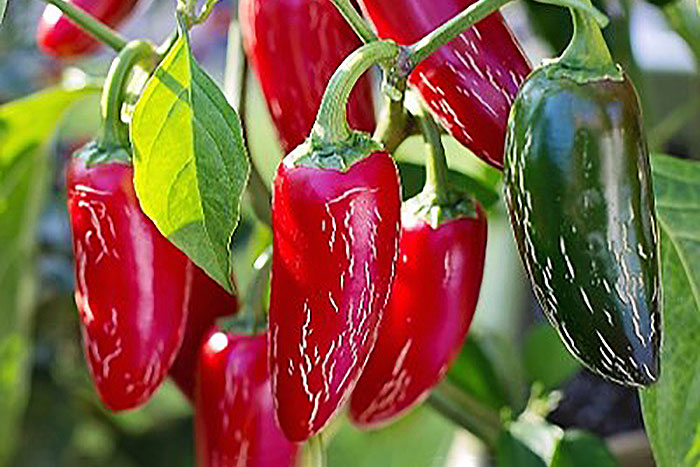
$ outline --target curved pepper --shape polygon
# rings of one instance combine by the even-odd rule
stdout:
[[[198,353],[204,336],[216,322],[217,318],[232,315],[238,311],[238,302],[237,297],[231,295],[199,268],[195,266],[192,281],[188,316],[183,341],[177,357],[168,372],[185,396],[194,402],[195,380]]]
[[[571,352],[594,371],[621,384],[648,385],[657,379],[659,371],[660,315],[660,293],[658,239],[649,161],[637,95],[628,78],[613,64],[599,30],[591,21],[576,13],[577,31],[571,44],[560,60],[536,70],[522,87],[511,113],[508,132],[505,177],[507,203],[520,253],[540,304]]]
[[[77,26],[54,5],[47,5],[38,24],[36,35],[39,47],[46,54],[60,58],[75,58],[89,54],[97,50],[101,43]],[[117,27],[128,17],[137,5],[138,0],[72,0],[70,1],[106,25],[112,27]]]
[[[195,406],[195,432],[197,465],[201,467],[235,466],[260,467],[275,467],[294,466],[299,453],[299,446],[287,440],[276,423],[267,362],[267,334],[251,336],[225,333],[213,327],[202,344],[199,360]]]
[[[320,431],[340,408],[357,381],[377,337],[377,328],[388,297],[396,258],[400,218],[400,187],[395,164],[387,152],[377,151],[354,163],[344,171],[293,162],[293,152],[280,164],[274,184],[273,207],[273,258],[269,323],[270,335],[270,364],[277,416],[282,429],[290,440],[301,441]]]
[[[76,302],[80,314],[85,352],[94,383],[104,404],[112,410],[123,410],[136,407],[147,401],[163,380],[175,358],[182,342],[196,266],[161,234],[141,210],[132,185],[133,170],[131,165],[120,162],[101,163],[87,166],[84,158],[79,154],[70,160],[67,170],[68,208],[71,224],[75,260]]]
[[[325,88],[334,71],[351,52],[361,46],[360,41],[330,0],[240,0],[239,15],[246,53],[259,82],[285,153],[289,152],[305,140],[314,122]],[[369,78],[363,78],[355,87],[348,103],[348,118],[351,128],[371,132],[375,127],[374,109]]]
[[[487,232],[486,216],[477,204],[475,217],[460,217],[446,221],[435,228],[416,212],[416,202],[421,203],[419,198],[406,203],[402,209],[402,226],[395,280],[379,331],[379,337],[360,379],[351,396],[350,415],[355,424],[365,427],[371,427],[388,422],[423,400],[430,390],[442,377],[458,353],[464,341],[476,307],[483,271]]]
[[[503,168],[504,141],[509,110],[520,85],[531,70],[529,62],[498,11],[477,24],[419,64],[409,77],[409,83],[416,87],[430,109],[449,132],[461,143],[486,162],[498,168]],[[413,43],[475,2],[469,0],[442,0],[438,2],[430,2],[423,0],[360,0],[361,7],[372,22],[381,37],[390,38],[404,45]]]

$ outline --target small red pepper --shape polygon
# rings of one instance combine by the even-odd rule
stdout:
[[[217,318],[235,314],[238,309],[238,302],[236,296],[231,295],[199,268],[195,266],[192,281],[188,310],[189,310],[183,342],[176,359],[171,368],[169,373],[179,388],[192,401],[194,401],[196,367],[198,352],[204,336],[216,322]]]
[[[114,411],[134,408],[147,401],[163,380],[176,357],[183,339],[193,278],[196,266],[161,234],[141,210],[132,185],[133,170],[131,165],[119,162],[102,163],[86,166],[84,157],[73,156],[67,168],[68,211],[71,223],[75,264],[75,299],[80,314],[85,353],[94,382],[105,405]]]
[[[376,339],[378,325],[387,300],[392,279],[399,232],[400,188],[396,167],[387,152],[375,151],[343,170],[295,164],[289,155],[280,165],[274,185],[273,206],[273,256],[270,310],[270,366],[278,420],[286,436],[293,441],[303,441],[319,431],[342,406],[358,379]]]
[[[224,333],[213,327],[203,342],[199,358],[197,385],[195,401],[195,431],[197,462],[198,467],[240,466],[255,467],[280,467],[296,465],[299,452],[299,446],[287,440],[276,423],[267,362],[267,334],[252,336]]]
[[[60,58],[75,58],[89,54],[97,50],[100,44],[96,39],[76,25],[54,5],[47,5],[38,24],[36,35],[39,47],[46,54]],[[101,22],[113,28],[118,26],[130,15],[139,0],[71,0],[72,3],[81,8]]]
[[[239,15],[246,53],[260,84],[285,153],[289,152],[305,140],[314,122],[325,88],[334,71],[351,52],[361,46],[360,41],[330,0],[315,1],[303,0],[240,0]],[[348,103],[348,117],[351,128],[371,132],[374,128],[375,122],[370,80],[364,77],[355,87]]]
[[[419,64],[409,77],[409,83],[417,88],[428,106],[447,130],[461,143],[486,162],[502,170],[503,165],[505,132],[509,111],[520,85],[530,73],[531,68],[524,54],[500,13],[496,12],[463,33]],[[361,7],[373,23],[381,37],[390,38],[401,44],[407,45],[415,42],[472,4],[475,0],[443,0],[436,2],[421,0],[360,0]]]
[[[487,233],[486,216],[477,204],[475,217],[461,217],[443,222],[436,229],[415,212],[410,201],[402,208],[402,226],[395,280],[379,331],[379,338],[350,400],[350,416],[355,424],[365,427],[386,423],[421,401],[442,377],[462,346],[476,307],[483,271]]]

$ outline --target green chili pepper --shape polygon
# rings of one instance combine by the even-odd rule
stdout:
[[[582,12],[573,11],[575,31],[571,43],[558,60],[547,63],[533,72],[521,88],[511,111],[506,143],[505,191],[512,224],[521,255],[538,300],[547,316],[571,352],[592,370],[619,383],[640,386],[651,384],[659,375],[660,311],[660,293],[658,243],[649,161],[638,97],[632,84],[619,67],[614,64],[598,26]]]

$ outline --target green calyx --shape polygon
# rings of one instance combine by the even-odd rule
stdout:
[[[312,136],[299,146],[285,159],[285,163],[291,163],[295,166],[299,166],[346,171],[356,162],[374,153],[383,149],[381,144],[372,139],[369,134],[357,131],[350,131],[348,138],[340,142],[331,142]]]
[[[574,27],[574,32],[570,43],[559,58],[545,63],[547,76],[552,79],[565,78],[580,83],[605,80],[622,81],[624,77],[622,70],[614,61],[606,44],[601,31],[601,20],[587,9],[579,8],[570,8]],[[585,0],[584,3],[593,8],[589,0]]]
[[[145,41],[137,40],[128,43],[114,60],[111,65],[104,86],[101,99],[101,107],[102,125],[95,142],[87,145],[79,151],[81,157],[86,157],[86,165],[110,162],[130,162],[130,143],[128,135],[128,124],[122,120],[122,106],[126,98],[126,88],[135,66],[139,65],[149,70],[154,68],[156,61],[157,55],[151,44]]]
[[[471,196],[450,190],[448,199],[445,201],[440,201],[434,190],[429,189],[425,189],[418,194],[404,203],[403,209],[410,213],[416,217],[422,219],[434,229],[436,229],[447,222],[464,218],[477,218],[477,201]]]

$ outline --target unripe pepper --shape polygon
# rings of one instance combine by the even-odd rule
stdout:
[[[350,415],[355,424],[366,427],[386,423],[421,401],[442,377],[458,353],[464,341],[476,307],[484,266],[487,227],[485,215],[480,207],[475,208],[474,217],[461,217],[444,222],[434,228],[417,210],[420,198],[404,205],[402,212],[402,225],[395,281],[379,332],[378,340],[351,398]]]
[[[423,99],[440,122],[457,140],[486,162],[498,168],[503,168],[504,141],[509,110],[520,85],[531,70],[527,59],[505,22],[500,13],[496,12],[463,33],[419,64],[409,76],[409,83],[417,88]],[[423,0],[360,0],[360,6],[373,23],[380,37],[390,38],[404,45],[412,44],[472,4],[473,0],[442,0],[438,2],[430,2]]]
[[[195,380],[198,352],[203,338],[215,323],[218,318],[231,315],[238,311],[238,302],[237,297],[231,295],[198,267],[194,267],[194,271],[188,308],[189,309],[183,342],[169,373],[179,388],[190,400],[194,401]]]
[[[75,58],[92,53],[98,49],[100,44],[96,39],[76,25],[54,5],[47,5],[38,24],[36,35],[39,48],[47,54],[60,58]],[[101,22],[111,27],[117,27],[127,18],[134,9],[139,0],[70,0],[77,6],[81,8]]]
[[[561,58],[536,70],[523,85],[511,113],[508,132],[505,175],[506,195],[513,228],[522,258],[540,304],[570,351],[592,370],[617,382],[633,385],[647,385],[655,381],[659,375],[660,297],[658,239],[649,161],[637,95],[630,81],[612,61],[599,29],[585,13],[575,12],[575,32],[573,40]]]
[[[289,152],[305,140],[313,124],[326,86],[333,73],[346,56],[362,44],[330,0],[240,0],[239,15],[246,53],[259,82],[285,153]],[[348,119],[352,128],[364,131],[373,131],[375,122],[370,80],[363,77],[352,93],[348,106]]]
[[[183,338],[195,266],[161,234],[141,210],[132,185],[133,170],[131,166],[119,161],[87,165],[85,158],[79,155],[72,158],[67,168],[68,208],[71,224],[75,259],[76,303],[80,314],[85,352],[93,380],[104,404],[112,410],[123,410],[136,407],[147,401],[163,380],[175,358]]]
[[[223,332],[214,326],[209,332],[202,344],[199,359],[195,405],[195,432],[197,463],[199,467],[241,466],[252,467],[282,467],[297,465],[299,446],[287,440],[276,423],[267,362],[267,334],[245,335]]]

